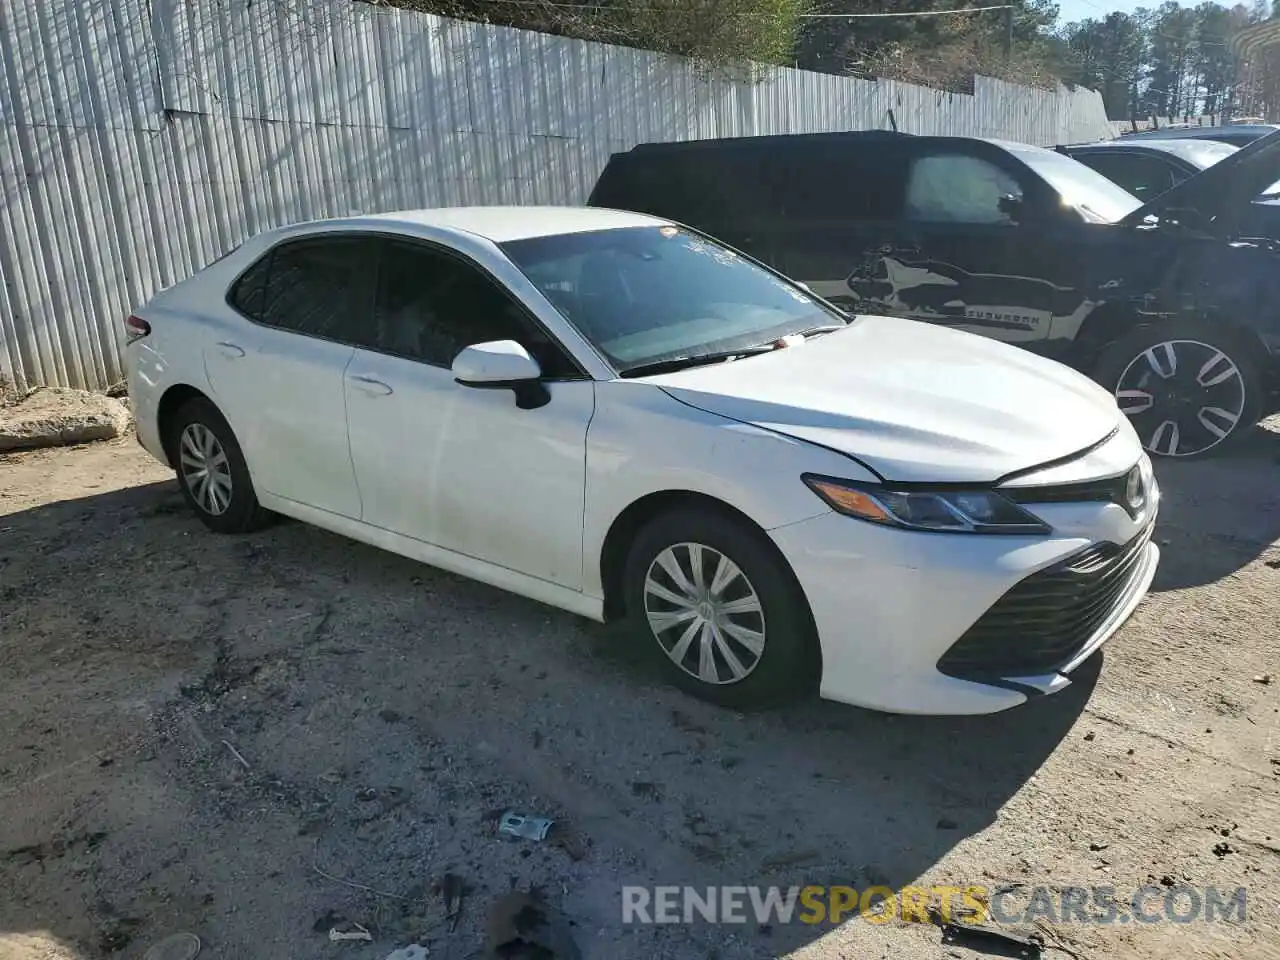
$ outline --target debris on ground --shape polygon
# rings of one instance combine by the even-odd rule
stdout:
[[[131,427],[132,417],[126,404],[120,400],[87,391],[42,386],[16,402],[0,407],[0,452],[32,448],[75,444],[118,437]]]
[[[464,900],[469,889],[460,877],[446,871],[439,884],[441,896],[444,902],[445,918],[449,923],[449,928],[451,932],[456,929],[459,920],[461,916]]]
[[[490,908],[487,920],[487,944],[490,957],[506,960],[580,960],[581,954],[569,929],[569,922],[534,893],[513,891],[499,897]]]
[[[1005,931],[989,925],[976,925],[954,921],[944,921],[940,923],[943,944],[963,947],[990,955],[1033,960],[1042,956],[1043,942],[1039,936],[1023,936]]]
[[[429,951],[427,947],[419,944],[412,944],[405,947],[395,950],[384,959],[387,960],[425,960],[429,955]]]
[[[332,927],[329,931],[328,937],[331,942],[358,941],[372,942],[373,938],[369,930],[359,923],[353,921],[343,925]],[[340,926],[346,928],[340,930]]]
[[[1272,675],[1268,673],[1264,673],[1253,677],[1254,682],[1265,685],[1269,685],[1272,681]]]
[[[1220,859],[1235,852],[1234,848],[1229,843],[1221,841],[1212,848],[1212,852]]]
[[[501,815],[498,828],[499,835],[508,838],[528,839],[538,841],[544,841],[556,821],[550,818],[525,814],[512,810],[508,810]]]
[[[1089,844],[1089,850],[1093,852],[1099,852],[1107,849],[1111,845],[1106,841],[1094,841]]]
[[[187,933],[178,933],[165,938],[148,949],[144,955],[143,960],[193,960],[200,953],[202,946],[201,940],[193,934]]]
[[[564,821],[555,821],[548,835],[549,841],[564,850],[573,861],[582,861],[587,855],[587,841],[581,834]]]

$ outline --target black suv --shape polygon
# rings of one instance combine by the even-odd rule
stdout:
[[[876,131],[641,145],[611,158],[588,203],[652,213],[696,227],[801,281],[817,294],[854,312],[900,315],[986,334],[1071,364],[1112,390],[1150,452],[1159,456],[1188,457],[1209,453],[1280,406],[1280,247],[1270,240],[1243,237],[1239,227],[1254,198],[1280,177],[1280,133],[1261,139],[1146,203],[1061,152],[996,140],[920,136]]]

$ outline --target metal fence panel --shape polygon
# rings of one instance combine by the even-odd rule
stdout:
[[[485,203],[582,203],[611,152],[645,141],[890,127],[909,132],[1002,137],[1044,144],[1113,136],[1097,93],[1081,90],[1040,91],[978,77],[972,97],[898,83],[770,69],[760,83],[707,75],[676,57],[336,0],[219,4],[186,0],[48,0],[39,4],[0,4],[0,373],[24,386],[44,384],[102,388],[121,379],[122,320],[132,308],[264,228],[310,218],[405,208]]]

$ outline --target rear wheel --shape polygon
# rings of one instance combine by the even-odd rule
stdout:
[[[1247,347],[1229,331],[1216,330],[1209,324],[1173,323],[1139,327],[1104,349],[1095,371],[1095,379],[1115,394],[1118,404],[1134,427],[1145,449],[1154,456],[1189,459],[1216,453],[1250,429],[1259,419],[1264,391],[1262,377]]]
[[[259,505],[244,457],[232,430],[214,404],[202,397],[187,402],[174,414],[168,426],[166,446],[175,468],[184,499],[206,526],[219,533],[238,533],[250,531],[263,525],[268,515]]]
[[[674,684],[702,699],[731,707],[761,707],[788,699],[802,691],[814,677],[816,639],[806,601],[787,564],[763,535],[730,516],[683,508],[660,515],[642,529],[632,546],[624,573],[625,599],[632,632]]]

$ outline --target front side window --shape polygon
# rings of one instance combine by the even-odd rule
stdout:
[[[534,325],[515,301],[479,269],[451,255],[420,244],[387,241],[383,248],[375,312],[376,350],[441,367],[449,367],[459,352],[469,345],[500,340],[513,340],[525,347],[540,366],[545,377],[554,379],[578,376],[576,365],[566,356],[562,348]]]
[[[368,336],[371,303],[372,245],[368,239],[353,237],[331,237],[288,242],[278,247],[269,255],[260,312],[247,314],[263,324],[303,334],[346,343],[357,343]]]
[[[912,165],[907,188],[907,217],[918,222],[1007,225],[1013,222],[1001,201],[1004,197],[1022,198],[1022,191],[1016,180],[1008,173],[986,160],[961,154],[942,154],[919,158]]]
[[[642,226],[533,238],[502,244],[503,251],[563,314],[620,372],[656,362],[760,345],[790,334],[846,322],[846,318],[817,302],[800,289],[713,241],[673,226]]]

